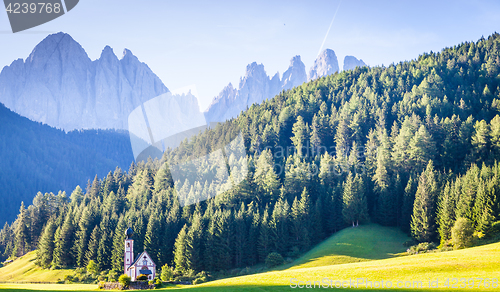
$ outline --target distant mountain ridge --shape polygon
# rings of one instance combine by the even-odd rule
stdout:
[[[207,122],[221,122],[235,117],[243,110],[255,103],[259,104],[268,98],[273,97],[283,90],[290,89],[301,84],[306,81],[306,76],[305,66],[301,60],[300,56],[296,56],[291,59],[289,68],[283,74],[281,80],[278,72],[270,78],[264,69],[264,65],[253,62],[247,66],[245,76],[241,77],[238,89],[234,88],[231,83],[223,89],[219,95],[215,97],[205,115]]]
[[[54,127],[66,130],[98,128],[103,129],[127,129],[127,117],[130,112],[145,101],[168,91],[168,89],[146,64],[142,63],[129,50],[125,49],[122,58],[118,59],[110,47],[106,46],[103,50],[99,59],[92,61],[80,44],[75,41],[70,35],[61,32],[48,36],[36,46],[26,60],[18,59],[9,66],[4,67],[0,74],[0,102],[15,112],[32,120],[44,123]]]
[[[264,69],[264,65],[253,62],[247,66],[245,76],[240,78],[239,88],[235,88],[230,82],[213,100],[209,107],[205,112],[205,116],[208,122],[222,122],[236,117],[243,111],[253,104],[261,104],[264,100],[272,98],[283,90],[287,90],[312,80],[341,71],[340,70],[337,57],[334,51],[330,49],[326,49],[319,55],[310,69],[308,74],[306,74],[305,66],[298,55],[292,58],[288,69],[283,73],[283,77],[280,80],[279,72],[272,76],[268,76]],[[346,56],[347,66],[344,62],[344,70],[348,70],[353,69],[357,66],[366,66],[363,61],[351,56]]]
[[[359,59],[359,60],[353,56],[345,56],[343,65],[343,69],[344,71],[356,69],[354,68],[358,67],[362,67],[367,66],[363,61],[364,60]]]

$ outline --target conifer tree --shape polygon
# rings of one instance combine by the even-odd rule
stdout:
[[[85,260],[83,263],[83,267],[86,267],[89,262],[89,261],[93,260],[95,263],[97,260],[97,258],[99,246],[101,235],[100,227],[96,225],[91,234],[89,243],[85,255]]]
[[[186,255],[187,244],[186,239],[187,241],[187,236],[188,226],[185,224],[179,233],[176,239],[174,247],[174,261],[176,270],[182,271],[186,271],[189,268],[189,264]]]
[[[195,271],[201,271],[203,268],[203,258],[202,256],[204,251],[202,250],[203,238],[203,232],[202,219],[200,213],[196,213],[192,216],[194,216],[193,221],[186,235],[186,239],[185,256],[187,260],[187,264],[189,268]]]
[[[100,270],[107,270],[111,267],[112,255],[112,239],[114,235],[112,229],[112,223],[108,216],[105,216],[101,222],[100,226],[100,230],[104,230],[106,232],[102,232],[102,234],[98,244],[97,259],[97,263]]]
[[[24,202],[21,202],[21,205],[18,217],[16,221],[16,227],[14,231],[15,243],[13,252],[12,256],[21,256],[29,251],[30,237],[28,223],[29,225],[29,217],[26,209],[25,208]]]
[[[262,263],[263,262],[267,256],[273,249],[272,244],[273,246],[272,239],[270,221],[268,207],[266,206],[262,216],[262,220],[260,224],[260,232],[258,242],[258,251],[259,259]]]
[[[438,230],[440,238],[442,244],[451,239],[451,228],[453,227],[455,220],[455,201],[454,196],[452,192],[453,187],[448,183],[447,183],[442,194],[439,199],[438,204],[437,214],[438,226],[439,224]]]
[[[494,207],[494,203],[496,200],[492,184],[481,181],[479,183],[478,192],[476,197],[476,201],[474,207],[474,220],[477,225],[476,229],[484,234],[487,234],[491,226],[495,221]]]
[[[124,264],[124,252],[125,248],[124,244],[125,238],[125,232],[127,228],[125,221],[123,216],[120,216],[117,226],[114,233],[113,239],[113,243],[111,259],[111,269],[117,271],[121,273],[123,272]]]
[[[76,262],[74,254],[72,250],[72,246],[74,246],[75,238],[74,234],[75,232],[75,228],[73,220],[74,216],[72,210],[69,210],[63,223],[61,227],[56,231],[55,242],[54,256],[53,265],[55,267],[66,267],[73,266]]]
[[[415,134],[410,143],[410,160],[414,163],[414,167],[416,170],[420,170],[424,168],[427,163],[435,157],[436,153],[436,148],[435,143],[433,139],[428,131],[424,125],[421,125],[419,129]]]
[[[52,263],[55,244],[54,245],[55,234],[57,226],[55,224],[53,220],[49,220],[46,225],[43,233],[40,239],[37,251],[37,257],[36,264],[44,268],[49,268]]]
[[[437,230],[436,219],[436,209],[438,190],[436,175],[433,164],[431,159],[426,169],[420,176],[414,203],[411,225],[411,231],[413,238],[421,242],[429,242],[435,239]]]
[[[353,227],[358,225],[359,221],[363,222],[368,220],[368,212],[367,203],[364,191],[363,183],[360,176],[356,174],[354,178],[351,171],[347,177],[346,181],[343,185],[343,203],[342,214],[344,219],[346,223],[351,224]]]
[[[302,119],[302,115],[297,117],[297,121],[293,126],[293,130],[292,128],[293,135],[291,139],[294,146],[295,146],[298,156],[304,156],[308,153],[306,142],[309,137],[309,126],[305,123],[303,117]]]

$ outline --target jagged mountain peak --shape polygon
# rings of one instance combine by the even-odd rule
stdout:
[[[339,67],[337,57],[334,51],[330,49],[326,49],[320,53],[314,63],[309,72],[308,80],[312,80],[328,75],[333,74],[339,71]]]
[[[282,89],[287,90],[300,85],[307,80],[307,77],[304,64],[301,60],[301,58],[298,54],[291,59],[289,68],[283,73],[283,77],[281,83]]]
[[[49,35],[38,44],[35,47],[28,57],[26,61],[32,64],[36,67],[36,65],[43,65],[50,60],[63,59],[67,60],[72,59],[76,59],[90,61],[89,57],[81,45],[77,42],[68,34],[61,32]]]
[[[343,70],[351,70],[357,68],[355,67],[359,67],[368,66],[362,61],[364,60],[359,59],[359,60],[353,56],[345,56],[344,61]]]

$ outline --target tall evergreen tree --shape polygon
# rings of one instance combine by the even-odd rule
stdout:
[[[14,249],[12,256],[22,256],[29,251],[30,237],[29,230],[28,224],[29,226],[29,217],[27,211],[25,207],[24,202],[21,202],[21,205],[18,217],[16,221],[16,227],[14,231],[15,241]]]
[[[37,258],[36,263],[40,266],[44,268],[49,268],[52,263],[55,244],[54,245],[55,234],[57,227],[53,220],[49,220],[46,225],[43,233],[40,239],[37,251]]]
[[[342,214],[346,223],[351,224],[351,222],[353,227],[358,225],[359,221],[363,222],[368,220],[368,209],[362,180],[360,176],[356,174],[355,178],[350,171],[343,186],[343,205]]]
[[[454,188],[447,183],[442,194],[439,199],[438,204],[437,214],[438,226],[439,224],[438,230],[440,238],[442,244],[451,239],[451,228],[453,227],[455,220],[455,201],[454,196],[452,192]]]
[[[428,242],[434,240],[436,236],[437,227],[436,222],[436,208],[438,193],[437,179],[433,164],[431,159],[428,164],[426,169],[420,176],[414,203],[411,225],[411,231],[413,238],[421,242]]]

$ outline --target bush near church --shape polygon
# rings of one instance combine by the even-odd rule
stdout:
[[[131,282],[131,278],[129,276],[125,275],[121,275],[118,280],[120,284],[122,284],[125,288],[129,286]]]

